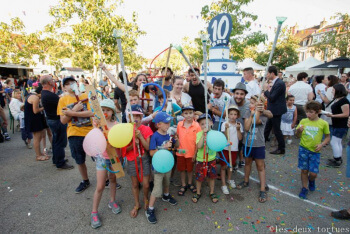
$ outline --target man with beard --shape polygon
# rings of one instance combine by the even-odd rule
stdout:
[[[246,99],[246,94],[247,96],[248,92],[244,83],[239,82],[233,90],[233,97],[230,102],[230,105],[234,105],[237,106],[240,112],[240,117],[236,120],[240,122],[243,127],[244,125],[244,119],[241,117],[245,116],[245,112],[250,109],[249,108],[249,99]],[[238,149],[239,153],[239,160],[238,167],[241,168],[245,165],[243,159],[244,159],[242,151],[243,144],[242,141],[239,141],[239,145]]]
[[[204,81],[201,81],[192,70],[193,69],[189,69],[188,72],[191,78],[190,82],[185,84],[184,87],[184,92],[189,94],[191,96],[193,105],[196,111],[201,111],[199,112],[205,113],[205,107],[207,103],[205,103],[205,99],[204,94],[205,93],[204,86]],[[208,81],[207,84],[208,92],[212,93],[212,86]],[[198,68],[194,68],[194,69],[198,76],[200,75],[200,71]],[[209,102],[210,98],[209,93],[207,98],[208,102]]]

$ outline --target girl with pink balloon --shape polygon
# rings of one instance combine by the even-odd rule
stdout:
[[[96,189],[94,194],[92,211],[91,216],[91,226],[96,229],[102,225],[98,212],[98,208],[101,200],[102,194],[105,188],[106,180],[109,176],[110,195],[110,199],[108,205],[114,214],[119,214],[121,211],[121,207],[117,204],[116,199],[116,176],[112,173],[108,173],[107,167],[111,170],[113,170],[106,150],[107,146],[107,142],[101,130],[97,128],[98,124],[96,119],[94,122],[95,127],[85,138],[83,146],[85,151],[88,155],[96,157],[96,170],[97,184]],[[110,129],[117,124],[116,117],[116,111],[114,102],[110,99],[105,99],[100,102],[100,105],[104,114],[108,128]]]

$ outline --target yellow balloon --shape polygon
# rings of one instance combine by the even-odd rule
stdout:
[[[113,126],[109,131],[108,136],[108,140],[109,142],[113,147],[120,148],[127,146],[131,141],[133,137],[133,124],[129,123],[123,123]]]

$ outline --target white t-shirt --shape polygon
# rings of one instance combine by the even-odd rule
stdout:
[[[250,99],[251,96],[258,95],[260,94],[261,90],[258,84],[255,80],[254,80],[247,82],[246,88],[248,92],[245,98],[248,99]]]
[[[210,94],[210,103],[212,103],[213,107],[218,107],[221,113],[224,107],[225,101],[225,96],[227,100],[227,105],[229,105],[231,97],[228,93],[223,92],[220,98],[215,98],[213,93]],[[220,116],[214,115],[215,119],[215,121],[219,122],[220,118]]]
[[[12,98],[10,102],[9,106],[11,113],[15,120],[19,120],[19,115],[22,111],[20,109],[23,104],[22,102],[15,98]]]
[[[308,94],[313,92],[313,90],[311,86],[303,81],[298,81],[290,87],[288,92],[295,97],[295,101],[294,104],[299,105],[304,105],[307,103],[308,99]]]
[[[316,101],[320,103],[322,103],[323,102],[320,95],[318,93],[319,89],[321,91],[322,95],[326,95],[326,85],[322,83],[320,83],[316,85],[315,88],[316,97],[315,100]]]
[[[231,144],[231,151],[238,151],[238,146],[239,140],[238,140],[236,124],[232,125],[234,124],[229,123],[229,136]],[[221,128],[221,132],[225,132],[225,123],[222,123]],[[243,133],[243,128],[241,123],[240,128],[240,132]],[[224,150],[228,150],[228,146],[224,148],[226,149]]]
[[[183,106],[187,106],[191,104],[191,96],[186,93],[182,92],[181,97],[181,102]],[[178,104],[175,98],[172,98],[173,102],[176,102],[174,103]]]

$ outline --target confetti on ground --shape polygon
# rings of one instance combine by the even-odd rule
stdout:
[[[28,216],[32,215],[30,214],[32,213],[28,213]]]

